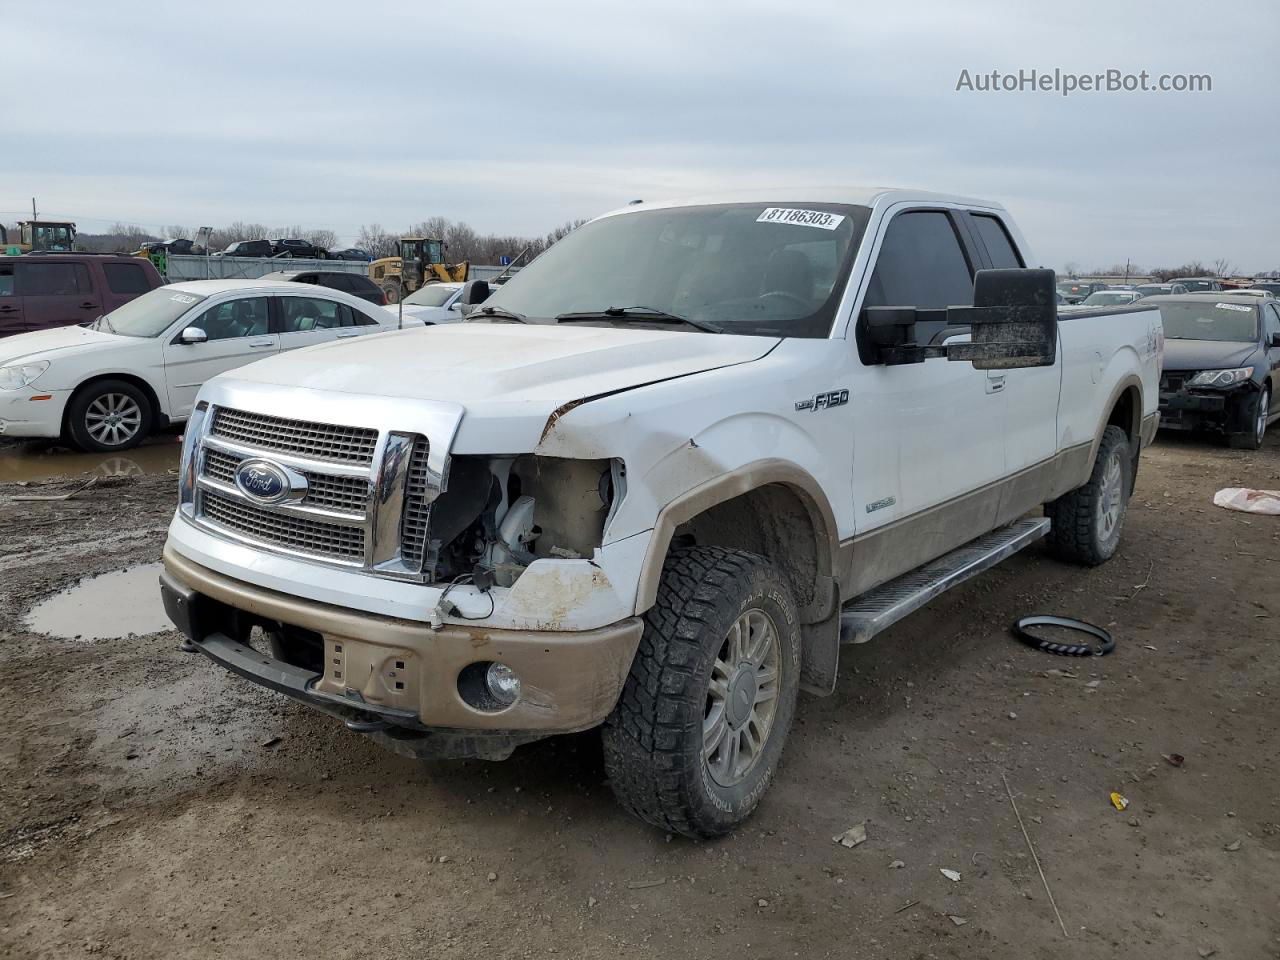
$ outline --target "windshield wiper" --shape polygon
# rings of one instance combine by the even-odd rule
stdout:
[[[665,323],[680,323],[709,333],[724,333],[723,328],[705,321],[696,320],[651,307],[641,305],[625,307],[611,306],[603,310],[565,313],[556,317],[557,322],[570,322],[600,320],[628,321],[667,324]]]
[[[527,316],[521,313],[509,310],[503,307],[494,305],[496,306],[481,306],[478,311],[482,316],[513,320],[522,323],[528,324],[533,322]]]

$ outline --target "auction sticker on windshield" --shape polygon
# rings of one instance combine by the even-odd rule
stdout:
[[[844,215],[829,213],[822,211],[792,208],[783,208],[771,207],[764,210],[757,218],[757,222],[785,223],[809,226],[827,230],[836,230],[844,219]]]
[[[1252,312],[1253,308],[1252,306],[1237,304],[1219,302],[1214,305],[1216,309],[1223,309],[1240,312]]]
[[[181,303],[187,303],[187,304],[196,302],[197,297],[181,294],[176,294],[170,297],[170,300]]]

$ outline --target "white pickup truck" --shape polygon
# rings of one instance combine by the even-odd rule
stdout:
[[[803,189],[627,206],[569,234],[492,296],[478,280],[467,286],[468,323],[370,337],[278,356],[214,378],[201,390],[182,450],[180,500],[164,552],[162,591],[169,615],[197,648],[227,669],[326,712],[404,755],[503,758],[525,741],[600,726],[610,783],[623,806],[647,822],[691,836],[721,835],[749,816],[775,774],[801,691],[832,692],[841,642],[863,642],[945,589],[1043,536],[1060,558],[1098,565],[1116,551],[1141,449],[1155,433],[1163,335],[1158,311],[1135,306],[1057,316],[1052,271],[1037,270],[1010,217],[995,203],[909,191]]]

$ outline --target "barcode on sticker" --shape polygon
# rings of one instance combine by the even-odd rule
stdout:
[[[757,218],[757,222],[776,223],[784,223],[809,226],[827,230],[836,230],[844,219],[843,215],[829,213],[823,211],[792,208],[783,208],[771,207],[765,209]]]

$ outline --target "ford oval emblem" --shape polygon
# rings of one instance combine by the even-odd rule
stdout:
[[[254,458],[242,461],[237,468],[235,474],[236,487],[247,496],[256,501],[269,504],[280,503],[295,494],[291,480],[290,471],[268,460]]]

